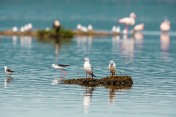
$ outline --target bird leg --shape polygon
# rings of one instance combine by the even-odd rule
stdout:
[[[63,69],[65,71],[64,76],[65,74],[64,78],[65,76],[66,78],[66,71]]]
[[[89,77],[90,79],[90,75],[89,73]]]
[[[59,77],[62,77],[62,71],[60,69],[61,73],[61,76]]]
[[[87,78],[87,72],[86,74],[86,80]]]
[[[129,31],[128,25],[126,25],[126,30]]]

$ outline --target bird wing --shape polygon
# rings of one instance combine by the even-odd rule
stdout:
[[[71,65],[58,64],[58,66],[64,67],[69,66]]]
[[[120,23],[124,23],[128,22],[130,18],[128,17],[124,18],[121,19],[117,21]]]
[[[10,69],[5,70],[8,72],[15,72]]]
[[[90,64],[91,69],[93,70],[93,66]]]

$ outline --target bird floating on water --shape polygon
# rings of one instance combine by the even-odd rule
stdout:
[[[171,29],[171,25],[170,21],[166,20],[165,21],[161,23],[160,28],[162,32],[167,32]]]
[[[93,68],[91,64],[89,64],[89,58],[84,58],[86,59],[82,59],[85,61],[84,65],[84,69],[86,73],[86,77],[87,79],[87,74],[89,74],[89,79],[91,74],[92,78],[95,77],[96,77],[93,73]]]
[[[59,65],[54,64],[53,63],[51,67],[56,68],[54,69],[59,69],[61,72],[61,78],[62,76],[62,69],[64,71],[65,71],[65,72],[64,76],[65,74],[64,78],[65,76],[66,78],[66,71],[63,69],[68,66],[70,65],[57,64]]]
[[[114,61],[110,61],[109,65],[110,77],[112,72],[112,76],[115,75],[116,67],[116,63],[115,65]]]
[[[7,75],[7,78],[9,74],[10,76],[11,78],[11,74],[15,71],[10,70],[12,69],[7,69],[7,66],[4,66],[5,71]]]
[[[130,12],[130,17],[123,18],[117,21],[120,23],[125,24],[127,32],[128,31],[129,31],[128,25],[129,26],[130,25],[134,25],[135,24],[135,20],[136,16],[134,12],[132,12],[131,14]]]
[[[144,23],[140,23],[142,24],[137,24],[139,25],[134,26],[133,30],[139,32],[143,30],[144,30],[145,26]]]

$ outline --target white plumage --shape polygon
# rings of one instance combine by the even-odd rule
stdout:
[[[7,66],[4,66],[5,71],[8,77],[8,75],[12,76],[10,75],[15,71],[10,70],[12,69],[7,69]]]
[[[88,30],[90,31],[94,30],[93,29],[92,25],[88,25]]]
[[[78,24],[77,26],[77,30],[81,30],[81,26],[82,28],[81,24]]]
[[[113,26],[112,28],[112,32],[115,33],[116,31],[116,26]]]
[[[65,66],[66,67],[70,65],[57,64],[59,65],[52,64],[52,66],[50,66],[61,71],[61,78],[62,76],[62,71],[60,70],[62,70],[65,71],[65,75],[64,73],[65,77],[66,77],[66,71],[64,70]]]
[[[167,20],[165,20],[165,21],[161,23],[160,27],[161,31],[166,32],[168,32],[171,28],[170,24],[171,26],[171,23]]]
[[[93,73],[93,68],[89,62],[89,58],[84,58],[86,59],[82,59],[85,61],[84,65],[84,69],[86,73],[86,77],[87,79],[87,74],[91,75],[93,79],[93,76],[96,77]]]
[[[130,25],[134,25],[135,24],[135,20],[136,16],[134,12],[133,11],[130,15],[130,17],[123,18],[119,20],[118,21],[118,22],[126,25],[126,29],[129,30],[128,27]]]
[[[12,29],[13,32],[17,32],[18,30],[18,29],[15,25]]]
[[[110,61],[109,66],[110,76],[112,72],[112,76],[115,75],[116,68],[116,64],[112,61]]]
[[[142,24],[137,24],[139,25],[134,26],[133,30],[136,31],[140,31],[144,30],[144,26],[145,27],[144,23],[140,23]]]

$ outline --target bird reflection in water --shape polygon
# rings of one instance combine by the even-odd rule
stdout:
[[[89,107],[91,101],[93,90],[94,92],[94,87],[86,87],[86,89],[83,99],[83,104],[84,108],[83,106],[84,110],[84,113],[88,113]]]
[[[13,78],[8,76],[7,78],[6,76],[4,83],[4,87],[7,88],[7,83],[13,81]]]
[[[109,106],[114,106],[115,104],[115,88],[109,88]]]
[[[52,85],[63,84],[64,84],[64,77],[59,77],[61,78],[54,78],[51,83]]]
[[[141,49],[143,48],[143,41],[144,37],[143,33],[139,32],[135,32],[132,36],[132,39],[135,39],[135,42],[138,48]]]
[[[17,42],[17,36],[14,36],[12,37],[13,41],[13,45],[15,46]]]
[[[87,41],[87,36],[78,36],[77,39],[77,46],[80,47],[80,46],[85,47],[85,45]]]
[[[92,41],[93,37],[92,36],[88,36],[88,43],[89,49],[91,49]]]
[[[55,62],[58,63],[59,50],[60,46],[59,44],[59,40],[57,39],[55,39]]]
[[[30,36],[21,36],[20,39],[21,47],[26,47],[31,48],[32,41],[32,37]]]
[[[121,42],[120,40],[120,51],[123,56],[130,59],[130,62],[132,62],[134,57],[134,39],[131,39],[123,38]]]
[[[116,86],[112,86],[108,87],[104,87],[109,90],[109,97],[108,104],[110,108],[109,112],[110,110],[110,114],[112,111],[111,107],[114,107],[115,105],[115,96],[118,95],[125,95],[123,94],[127,92],[132,88],[130,87],[125,87]],[[117,92],[118,92],[118,94],[114,94]]]
[[[118,43],[119,43],[120,39],[120,35],[116,35],[118,36],[113,36],[112,39],[112,46],[115,50],[117,48],[115,48]]]
[[[167,33],[162,33],[160,36],[161,45],[161,49],[164,51],[165,51],[169,50],[170,44],[170,35]]]
[[[170,35],[167,33],[162,33],[160,36],[161,50],[162,50],[161,54],[163,55],[164,60],[166,60],[167,62],[169,55],[169,53],[168,53],[170,46]]]

